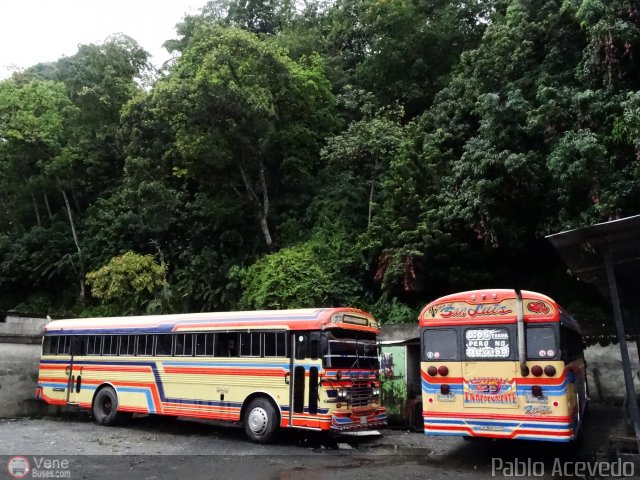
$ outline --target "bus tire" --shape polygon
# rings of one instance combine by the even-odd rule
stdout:
[[[278,416],[276,410],[271,402],[263,397],[259,397],[252,400],[248,406],[245,414],[244,423],[245,432],[249,439],[257,443],[268,443],[273,437],[278,427]]]
[[[110,426],[117,424],[124,417],[118,413],[118,398],[114,388],[107,386],[100,389],[96,394],[93,401],[92,410],[93,415],[96,422],[101,425]]]

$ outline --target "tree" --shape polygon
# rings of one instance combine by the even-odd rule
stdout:
[[[113,258],[106,264],[97,270],[87,274],[86,281],[91,287],[92,296],[98,299],[105,304],[113,304],[122,314],[142,314],[147,306],[161,295],[162,289],[168,287],[166,279],[167,268],[165,264],[158,264],[152,255],[142,255],[129,251],[121,255]]]
[[[63,84],[49,81],[32,80],[22,85],[10,80],[0,83],[0,167],[4,174],[6,195],[13,195],[13,201],[17,203],[24,201],[27,194],[33,207],[37,224],[42,228],[42,222],[38,205],[40,197],[44,199],[50,217],[52,216],[48,199],[49,191],[58,191],[64,200],[71,235],[77,254],[75,258],[65,255],[70,260],[79,277],[80,297],[84,298],[84,270],[82,253],[72,211],[58,165],[64,163],[65,151],[69,144],[68,131],[77,114],[77,110],[66,95]],[[53,257],[50,262],[60,261]]]
[[[239,279],[243,290],[239,303],[240,308],[271,309],[280,309],[346,305],[361,306],[365,303],[362,285],[358,278],[353,275],[352,267],[358,256],[357,250],[344,233],[334,231],[329,238],[319,232],[307,241],[264,256],[245,269],[233,269],[230,277]]]
[[[253,210],[267,249],[275,248],[269,220],[273,208],[279,199],[273,192],[283,193],[290,189],[305,189],[305,181],[310,181],[317,166],[317,153],[324,134],[333,128],[333,101],[329,84],[324,75],[322,62],[317,56],[295,63],[271,43],[259,41],[255,35],[241,30],[202,26],[166,81],[158,84],[154,92],[157,101],[173,119],[172,125],[175,136],[175,148],[183,158],[187,176],[215,191],[230,191]]]
[[[488,1],[468,0],[453,2],[447,0],[429,1],[416,1],[400,0],[388,2],[365,0],[339,0],[328,12],[329,25],[327,39],[327,50],[345,75],[345,82],[375,93],[382,107],[397,102],[404,106],[408,119],[418,115],[431,103],[436,93],[447,84],[453,67],[457,64],[461,53],[476,46],[480,40],[492,10],[493,2]]]

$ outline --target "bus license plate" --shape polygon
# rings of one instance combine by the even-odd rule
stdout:
[[[360,417],[360,423],[363,424],[367,424],[368,422],[368,421],[367,417]]]
[[[437,396],[437,400],[440,402],[454,402],[455,400],[455,398],[453,394],[448,394],[446,395],[442,394],[438,394]]]

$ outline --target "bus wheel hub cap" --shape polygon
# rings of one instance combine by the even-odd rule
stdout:
[[[260,434],[264,433],[266,431],[268,424],[268,417],[266,412],[263,408],[257,407],[252,410],[249,415],[248,419],[249,427],[253,433]]]

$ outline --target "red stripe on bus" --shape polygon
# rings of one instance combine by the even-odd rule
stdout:
[[[515,415],[491,413],[478,414],[462,412],[423,412],[423,418],[435,417],[456,419],[463,418],[486,419],[511,420],[516,420],[535,421],[546,422],[567,423],[572,420],[572,416],[552,416],[548,415],[544,416],[522,415]]]
[[[283,376],[286,370],[282,369],[248,369],[238,368],[228,369],[217,367],[164,367],[164,373],[179,374],[187,373],[198,374],[221,375],[246,375],[269,376]]]
[[[74,371],[81,369],[91,371],[107,371],[130,372],[152,373],[151,366],[141,367],[111,365],[107,364],[103,366],[99,365],[90,365],[76,364],[74,367]],[[66,370],[70,366],[67,364],[59,364],[55,365],[47,364],[42,364],[40,367],[41,370]]]

